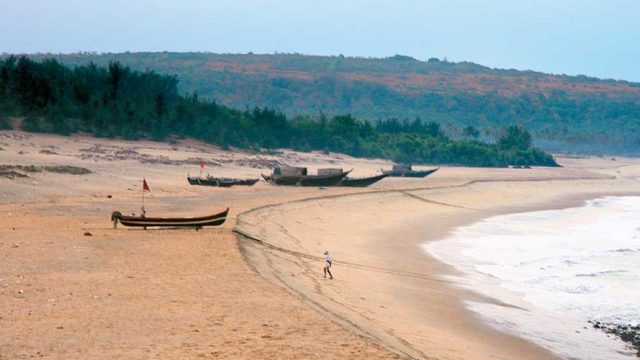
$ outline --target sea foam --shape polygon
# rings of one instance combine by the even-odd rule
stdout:
[[[493,325],[503,330],[519,334],[567,358],[594,359],[629,358],[633,352],[621,341],[591,327],[588,320],[625,325],[639,325],[640,319],[640,197],[605,197],[589,201],[583,207],[514,214],[494,217],[458,229],[447,239],[426,244],[425,249],[437,258],[458,268],[465,275],[454,279],[461,285],[518,307],[514,308],[482,303],[467,303],[470,309],[479,313]]]

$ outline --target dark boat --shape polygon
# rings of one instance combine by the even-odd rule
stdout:
[[[348,175],[350,171],[345,172],[340,169],[320,169],[318,175],[307,175],[307,168],[275,168],[272,175],[262,175],[263,178],[269,183],[273,185],[294,186],[320,187],[333,186],[337,185]]]
[[[258,182],[260,180],[256,178],[257,179],[241,179],[237,180],[235,185],[246,186],[252,186]]]
[[[270,175],[266,175],[262,174],[263,179],[268,183],[274,185],[296,186],[299,182],[302,177],[300,176],[292,176]]]
[[[189,176],[187,179],[190,185],[215,186],[220,187],[243,186],[251,186],[255,184],[259,179],[244,179],[224,178],[220,178],[212,177],[208,176],[207,178],[193,177]]]
[[[309,175],[301,178],[298,184],[300,186],[322,187],[327,186],[336,186],[347,176],[350,171],[339,174],[321,175]]]
[[[110,217],[113,222],[114,228],[116,228],[119,221],[123,226],[139,227],[143,227],[146,229],[148,227],[193,227],[197,229],[207,226],[218,226],[224,223],[228,215],[229,207],[225,211],[212,215],[197,217],[173,218],[148,217],[138,216],[125,216],[115,210]]]
[[[439,170],[439,168],[437,168],[426,170],[413,170],[411,165],[394,165],[392,170],[383,170],[383,174],[387,174],[392,177],[404,177],[423,178]]]
[[[351,178],[347,177],[342,180],[339,184],[339,186],[350,187],[366,187],[375,183],[390,175],[382,173],[384,174],[369,177],[361,178]]]
[[[218,186],[218,182],[212,179],[204,179],[197,177],[193,177],[189,176],[187,179],[190,185],[194,185],[213,186]]]

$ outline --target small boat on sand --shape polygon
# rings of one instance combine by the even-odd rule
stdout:
[[[273,185],[296,186],[318,187],[337,186],[351,171],[342,171],[342,169],[319,169],[317,175],[308,175],[307,168],[275,168],[272,175],[262,175],[263,178],[269,183]]]
[[[366,187],[375,183],[390,175],[385,173],[378,175],[369,177],[359,178],[353,178],[345,177],[339,184],[339,186],[348,187]]]
[[[114,211],[110,217],[113,222],[114,230],[117,226],[118,222],[125,226],[136,227],[144,227],[145,229],[148,227],[192,227],[199,229],[205,226],[217,226],[222,225],[225,221],[229,211],[229,207],[224,211],[216,214],[198,217],[184,217],[166,218],[156,217],[134,216],[127,216],[123,215],[118,211]]]
[[[383,173],[387,174],[391,177],[404,177],[423,178],[439,170],[439,168],[437,168],[426,170],[413,170],[411,165],[393,165],[392,170],[383,170]]]
[[[190,185],[212,186],[217,187],[245,186],[251,186],[255,184],[259,179],[245,179],[225,178],[221,178],[208,176],[204,178],[192,176],[188,176],[187,179]]]

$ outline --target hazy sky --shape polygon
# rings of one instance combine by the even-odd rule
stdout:
[[[144,51],[204,51],[234,53],[296,52],[308,54],[380,57],[402,54],[425,60],[431,57],[446,58],[453,61],[471,61],[492,67],[526,69],[555,73],[582,74],[600,77],[640,81],[640,0],[426,0],[422,1],[402,0],[389,1],[329,0],[302,1],[290,0],[185,0],[178,1],[108,0],[0,0],[0,52],[18,53],[95,51],[100,52]]]

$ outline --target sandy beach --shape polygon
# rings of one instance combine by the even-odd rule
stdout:
[[[206,171],[220,176],[257,177],[276,164],[353,168],[355,176],[372,175],[382,167],[391,167],[388,161],[359,159],[337,154],[279,152],[253,153],[220,148],[191,141],[170,144],[99,139],[81,136],[66,137],[7,131],[0,132],[0,165],[8,165],[0,179],[0,323],[0,359],[29,358],[326,358],[549,359],[556,355],[522,338],[492,328],[463,305],[468,300],[511,306],[466,290],[448,278],[456,270],[428,256],[420,247],[426,242],[441,239],[457,227],[499,214],[574,206],[599,195],[639,194],[640,160],[617,158],[557,158],[562,168],[488,169],[445,167],[426,179],[387,179],[366,189],[274,187],[261,181],[253,187],[223,189],[187,185],[186,173],[197,174],[199,161],[206,161]],[[112,211],[139,212],[143,176],[151,188],[144,201],[150,215],[199,215],[231,208],[231,216],[222,227],[200,230],[149,230],[113,229],[109,217]],[[322,252],[332,251],[335,280],[322,279]],[[91,171],[86,176],[52,171],[46,166],[71,166]]]

